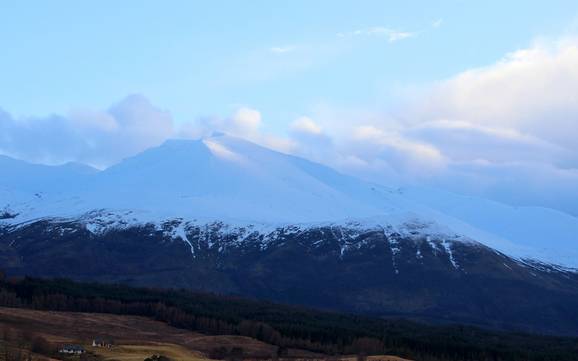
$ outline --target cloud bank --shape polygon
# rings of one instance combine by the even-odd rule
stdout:
[[[528,48],[515,51],[490,66],[469,70],[429,86],[410,96],[394,111],[388,113],[362,109],[316,108],[290,122],[284,135],[273,135],[263,130],[266,120],[258,110],[245,106],[224,117],[209,117],[189,122],[175,122],[170,113],[154,105],[142,95],[132,95],[102,111],[78,110],[65,115],[29,118],[16,118],[5,112],[0,112],[0,153],[27,160],[45,163],[82,162],[101,167],[107,166],[172,137],[197,138],[216,130],[240,136],[277,150],[306,157],[358,176],[391,186],[412,184],[441,187],[453,191],[484,196],[513,204],[547,206],[578,215],[578,39],[565,39],[553,42],[540,41]]]
[[[467,71],[434,87],[416,106],[418,110],[412,113],[413,122],[417,124],[433,120],[447,120],[456,124],[454,131],[463,133],[467,128],[472,133],[502,141],[506,141],[519,147],[533,147],[536,151],[530,157],[542,162],[544,157],[548,157],[559,166],[578,167],[578,143],[575,138],[578,133],[578,39],[566,39],[552,43],[540,42],[530,48],[513,52],[495,64],[489,67]],[[520,153],[514,153],[511,160],[516,162]]]
[[[5,112],[0,112],[0,153],[30,161],[51,164],[72,161],[82,162],[101,167],[123,158],[134,154],[154,145],[158,145],[173,134],[173,123],[170,113],[154,106],[144,97],[139,95],[131,95],[104,111],[77,110],[67,115],[54,115],[46,117],[16,118]]]
[[[387,174],[392,179],[400,179],[400,183],[411,182],[438,186],[456,191],[485,196],[514,204],[547,206],[578,214],[578,39],[564,39],[557,41],[539,41],[527,49],[518,50],[489,66],[464,72],[431,86],[407,100],[394,115],[378,116],[362,128],[364,120],[357,121],[357,129],[363,129],[365,147],[348,147],[349,153],[375,167],[366,169],[374,180],[383,179],[383,164],[389,165],[394,171]],[[361,151],[365,148],[386,149],[386,153]]]

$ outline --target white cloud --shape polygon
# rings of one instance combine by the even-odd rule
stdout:
[[[247,107],[240,107],[235,113],[231,119],[232,120],[231,124],[235,133],[242,135],[249,135],[257,132],[261,124],[261,114],[258,110]]]
[[[292,122],[290,126],[291,130],[296,132],[303,133],[319,135],[323,132],[322,128],[309,117],[304,116],[298,118]]]
[[[243,138],[273,149],[287,153],[293,152],[296,142],[286,137],[277,136],[263,132],[261,128],[263,122],[261,112],[253,108],[245,106],[241,106],[231,116],[225,117],[206,117],[197,119],[191,122],[180,123],[176,131],[175,136],[180,138],[191,139],[195,139],[209,135],[216,131]]]
[[[420,173],[428,173],[433,170],[438,170],[444,167],[447,161],[440,151],[434,146],[430,144],[410,139],[402,134],[394,132],[389,132],[373,126],[360,126],[353,129],[352,136],[352,140],[358,143],[358,149],[364,149],[363,154],[370,157],[378,157],[394,165],[402,170]]]
[[[143,95],[131,95],[103,111],[80,109],[65,115],[17,119],[0,110],[0,154],[39,163],[58,164],[71,161],[80,162],[103,168],[151,147],[159,145],[166,140],[172,138],[196,139],[218,131],[245,138],[268,147],[285,152],[292,152],[297,144],[290,138],[271,135],[261,132],[262,116],[258,110],[245,106],[240,107],[229,117],[207,117],[188,122],[176,123],[168,112],[155,107]]]
[[[0,153],[32,161],[47,163],[59,163],[69,161],[78,161],[97,166],[103,166],[161,143],[174,132],[173,121],[169,113],[154,106],[145,98],[139,95],[131,95],[104,111],[77,110],[66,116],[57,115],[31,118],[15,118],[6,113],[0,113]]]
[[[432,26],[433,28],[437,28],[441,27],[441,26],[443,23],[443,19],[441,18],[438,19],[432,22]]]
[[[390,42],[395,42],[412,37],[413,37],[417,34],[412,32],[397,31],[391,30],[387,35],[389,43]]]
[[[485,196],[515,204],[550,206],[578,215],[578,78],[578,39],[566,39],[553,42],[539,42],[526,49],[519,50],[488,66],[463,72],[429,87],[425,93],[416,94],[394,115],[368,109],[347,109],[320,107],[290,123],[286,135],[272,135],[263,131],[263,116],[258,110],[245,106],[239,108],[231,116],[203,118],[176,126],[169,113],[154,106],[141,96],[130,96],[105,111],[77,111],[65,116],[18,119],[0,111],[0,153],[42,162],[80,161],[98,165],[107,165],[174,136],[196,138],[217,130],[244,137],[265,146],[306,157],[335,167],[342,171],[390,185],[410,182],[438,186],[455,191]],[[384,31],[374,27],[371,36],[385,35]],[[370,35],[368,31],[346,36]]]
[[[345,171],[387,184],[414,182],[492,198],[514,204],[539,205],[556,208],[578,215],[578,76],[578,39],[566,39],[552,42],[540,41],[528,48],[511,53],[492,65],[467,71],[433,85],[425,92],[418,93],[404,106],[399,107],[394,116],[368,110],[346,112],[342,109],[315,116],[327,124],[334,120],[327,134],[332,138],[335,154],[324,161]]]
[[[505,130],[531,138],[542,145],[549,144],[558,149],[560,158],[555,161],[558,165],[578,166],[578,148],[577,138],[578,134],[578,39],[566,39],[552,43],[540,42],[527,49],[519,50],[508,55],[493,65],[464,72],[434,87],[425,99],[417,99],[413,106],[420,111],[412,114],[413,122],[420,122],[441,119],[458,120],[473,127],[482,127],[486,129]]]
[[[271,46],[270,51],[277,54],[281,54],[295,51],[297,47],[289,45],[287,46],[282,46],[272,47]]]
[[[578,215],[578,96],[578,39],[566,39],[552,42],[541,41],[527,48],[509,54],[495,63],[485,67],[466,71],[432,85],[397,107],[395,114],[367,109],[345,109],[322,105],[312,112],[312,116],[294,121],[290,126],[290,135],[295,143],[291,151],[335,167],[342,171],[390,185],[409,183],[439,186],[450,190],[483,196],[513,204],[548,206]],[[345,36],[369,35],[367,31],[359,31]],[[305,135],[322,134],[324,139]],[[383,32],[374,28],[373,34]]]
[[[408,136],[435,145],[447,156],[456,161],[469,161],[486,160],[494,162],[529,161],[554,162],[572,155],[564,148],[545,141],[535,136],[522,133],[515,129],[496,127],[491,127],[460,121],[441,120],[422,123],[414,127],[407,128],[404,133]]]
[[[296,149],[298,145],[295,140],[285,137],[268,134],[263,134],[257,139],[254,140],[259,144],[266,147],[280,152],[289,154],[293,154],[297,153]]]
[[[391,43],[417,36],[416,32],[403,31],[380,26],[373,27],[355,30],[350,32],[340,33],[337,34],[338,37],[344,38],[360,36],[375,36],[384,37]]]

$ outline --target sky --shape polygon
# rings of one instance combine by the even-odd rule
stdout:
[[[323,163],[344,172],[386,185],[435,187],[512,204],[550,207],[578,216],[578,3],[574,1],[188,1],[0,1],[0,154],[33,162],[53,164],[75,161],[103,168],[171,138],[197,138],[218,129],[275,149]]]

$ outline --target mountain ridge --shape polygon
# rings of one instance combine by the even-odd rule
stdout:
[[[172,218],[219,220],[236,224],[322,224],[327,223],[381,219],[384,225],[397,225],[416,219],[453,230],[515,257],[528,258],[578,268],[578,247],[573,247],[578,228],[578,219],[563,213],[523,207],[512,207],[490,201],[457,195],[437,190],[415,188],[393,189],[365,182],[304,159],[274,151],[228,135],[218,134],[196,140],[170,140],[101,171],[88,171],[82,168],[38,166],[32,168],[57,174],[46,177],[42,172],[30,178],[28,171],[18,175],[18,167],[3,167],[10,176],[0,178],[0,209],[19,215],[1,222],[8,224],[53,217],[75,218],[94,210],[107,209],[114,213],[130,211],[137,215],[134,223],[160,222]]]
[[[236,295],[324,309],[386,317],[403,317],[446,322],[470,323],[487,327],[576,336],[578,328],[578,257],[572,257],[573,225],[557,230],[558,213],[547,213],[555,219],[551,220],[535,209],[518,209],[487,201],[417,188],[393,189],[356,179],[309,161],[272,151],[240,139],[222,135],[193,141],[169,141],[95,174],[64,176],[59,184],[42,183],[43,178],[29,179],[25,187],[13,186],[19,176],[16,168],[9,184],[0,177],[0,265],[8,274],[64,278],[152,287],[172,287]],[[502,232],[500,224],[511,224],[511,234]],[[541,233],[525,240],[527,232]]]
[[[401,230],[387,227],[366,228],[362,225],[351,224],[302,228],[291,226],[266,230],[234,226],[221,222],[195,224],[176,219],[162,223],[135,224],[95,224],[91,227],[79,220],[35,220],[13,228],[0,228],[0,263],[9,275],[27,275],[35,277],[53,277],[150,287],[167,287],[235,295],[323,309],[371,315],[375,317],[402,317],[434,322],[472,324],[492,328],[574,336],[578,327],[578,273],[551,265],[515,259],[482,244],[468,239],[425,236],[421,224]]]

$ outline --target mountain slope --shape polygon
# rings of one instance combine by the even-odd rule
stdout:
[[[67,191],[71,186],[87,180],[89,176],[94,174],[98,171],[91,167],[81,164],[75,163],[68,163],[58,166],[49,166],[30,163],[10,158],[6,156],[0,155],[0,188],[23,191],[24,192],[48,192]]]
[[[331,170],[294,157],[284,155],[232,137],[221,136],[195,141],[169,141],[159,147],[145,152],[108,169],[98,175],[89,189],[97,194],[111,194],[103,205],[109,207],[112,202],[116,208],[156,209],[179,215],[220,219],[224,217],[254,221],[274,221],[291,222],[316,221],[343,218],[354,213],[365,215],[379,213],[382,207],[368,202],[371,190],[353,178],[343,176]],[[117,197],[118,189],[123,192],[122,197]],[[97,198],[91,201],[98,203]]]
[[[141,286],[182,288],[255,297],[279,302],[387,317],[407,317],[439,322],[459,322],[499,328],[558,334],[578,335],[578,274],[547,265],[520,262],[479,243],[458,237],[444,238],[425,236],[423,224],[406,225],[405,229],[347,223],[312,227],[289,226],[267,230],[219,223],[194,223],[175,219],[158,224],[149,223],[138,226],[118,223],[109,228],[86,227],[86,220],[39,221],[0,233],[0,263],[9,274],[24,274],[42,277],[69,277],[77,280],[122,283]],[[107,215],[93,213],[93,221],[107,220]]]
[[[10,160],[1,171],[11,176],[0,178],[0,266],[10,274],[61,277],[159,287],[176,287],[247,296],[384,317],[399,316],[446,322],[464,322],[496,327],[575,335],[578,328],[578,272],[568,267],[577,267],[575,240],[578,220],[562,213],[536,208],[515,208],[480,199],[415,188],[395,190],[342,175],[329,168],[298,158],[276,152],[233,137],[219,135],[194,141],[172,140],[102,171],[78,172],[76,167],[48,167],[55,175],[44,175],[47,168],[32,166],[38,177],[30,180],[30,165]]]
[[[564,264],[576,267],[578,262],[578,218],[562,212],[551,209],[539,207],[514,207],[477,197],[459,195],[434,189],[413,187],[400,190],[404,196],[471,225],[477,228],[482,229],[500,238],[514,241],[520,246],[515,250],[495,245],[503,251],[523,257],[539,259],[545,262]],[[485,243],[493,247],[489,241]]]
[[[1,172],[7,176],[0,177],[0,209],[11,209],[19,215],[3,223],[13,224],[43,217],[63,217],[76,218],[85,213],[100,209],[131,211],[135,223],[157,222],[174,217],[223,221],[234,224],[266,224],[273,225],[336,222],[350,220],[399,226],[417,219],[430,225],[429,232],[449,234],[457,233],[478,241],[515,257],[530,258],[578,268],[577,240],[578,219],[562,213],[538,208],[515,208],[481,199],[416,188],[396,190],[368,183],[340,174],[329,168],[303,159],[279,153],[237,138],[220,134],[194,141],[173,140],[139,154],[101,172],[73,165],[57,167],[38,166],[0,157]]]

